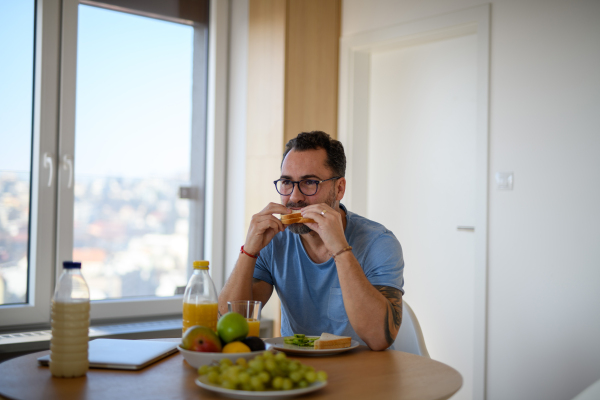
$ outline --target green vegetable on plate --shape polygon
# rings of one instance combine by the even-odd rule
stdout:
[[[302,347],[314,347],[314,341],[315,341],[320,338],[318,337],[308,337],[307,338],[305,334],[294,334],[294,336],[284,337],[283,339],[285,344],[289,344],[296,345]]]

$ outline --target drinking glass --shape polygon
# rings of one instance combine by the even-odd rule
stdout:
[[[248,336],[254,336],[259,337],[260,328],[260,324],[262,305],[261,301],[241,300],[228,302],[228,312],[236,312],[240,314],[245,317],[248,322],[249,326],[249,331]]]

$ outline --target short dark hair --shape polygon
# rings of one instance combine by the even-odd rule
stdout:
[[[312,131],[310,132],[302,132],[295,138],[287,142],[283,156],[282,163],[288,153],[292,150],[301,151],[310,150],[314,150],[322,148],[326,151],[327,155],[326,164],[333,172],[336,176],[345,177],[346,161],[345,153],[342,143],[335,139],[331,138],[329,134],[321,131]]]

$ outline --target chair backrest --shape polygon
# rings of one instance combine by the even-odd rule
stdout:
[[[596,400],[600,399],[600,380],[599,380],[592,384],[579,394],[575,397],[574,396],[573,400]]]
[[[415,314],[406,301],[403,300],[403,310],[401,326],[399,330],[398,334],[394,343],[390,348],[396,350],[427,357],[430,358],[418,320]]]

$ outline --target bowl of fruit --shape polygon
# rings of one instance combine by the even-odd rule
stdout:
[[[246,320],[241,314],[230,312],[221,317],[217,324],[217,333],[208,327],[200,326],[193,326],[187,329],[178,348],[189,365],[195,368],[210,364],[214,361],[218,362],[223,359],[229,359],[234,361],[239,358],[250,359],[265,350],[265,344],[259,337],[248,337],[248,324]]]

